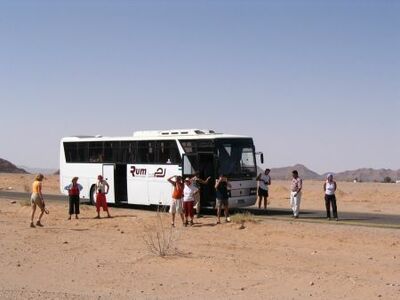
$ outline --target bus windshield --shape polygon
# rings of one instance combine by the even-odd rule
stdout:
[[[242,139],[219,139],[215,141],[215,145],[218,159],[218,175],[222,174],[229,177],[229,178],[236,179],[254,177],[256,176],[256,167],[255,158],[254,147],[252,139]]]

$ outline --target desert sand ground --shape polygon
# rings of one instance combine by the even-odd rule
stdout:
[[[80,220],[67,220],[67,203],[55,201],[47,204],[51,214],[43,216],[44,228],[29,229],[30,206],[26,206],[26,199],[17,200],[15,204],[9,199],[0,199],[0,299],[180,299],[184,298],[199,299],[307,299],[400,299],[400,231],[395,229],[343,226],[330,222],[314,224],[294,221],[282,221],[252,218],[244,224],[243,230],[237,222],[215,225],[215,218],[210,216],[198,219],[194,227],[169,227],[169,214],[133,209],[111,208],[114,219],[93,219],[95,211],[92,206],[82,205]],[[166,240],[172,239],[169,255],[161,257],[150,250],[148,242],[156,233],[164,234]],[[387,195],[395,185],[379,185],[365,186],[379,195]],[[358,200],[354,204],[375,204],[367,209],[383,209],[370,198],[349,198]],[[341,184],[346,195],[359,195],[363,190],[350,190],[351,185]],[[281,197],[271,198],[271,206],[287,202],[284,190]],[[387,199],[383,196],[376,198],[388,201],[388,208],[396,203],[395,192]],[[49,177],[45,183],[45,192],[51,193]],[[24,189],[23,185],[17,179],[14,190]],[[284,183],[275,182],[275,188],[286,188]],[[0,187],[11,186],[5,183],[1,176]],[[316,194],[320,183],[315,183]],[[343,195],[343,206],[347,203]],[[30,185],[31,177],[26,182]],[[349,201],[349,207],[354,203]]]
[[[376,183],[364,183],[338,182],[338,190],[336,194],[338,201],[338,211],[364,212],[393,214],[400,214],[400,184]],[[325,210],[322,187],[323,182],[317,181],[305,180],[304,184],[301,208],[308,209]],[[0,173],[0,190],[6,190],[11,187],[10,191],[30,192],[33,179],[35,175],[29,174],[10,174]],[[269,200],[271,208],[289,208],[289,190],[290,182],[282,180],[273,180],[270,190],[270,195]],[[58,175],[46,175],[43,185],[44,194],[60,194]]]

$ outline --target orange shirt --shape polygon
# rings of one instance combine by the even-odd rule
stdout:
[[[32,185],[32,191],[33,193],[37,193],[37,194],[41,193],[41,182],[36,180],[35,180]]]
[[[180,183],[176,182],[178,183],[175,183],[174,189],[173,191],[172,198],[177,199],[181,199],[183,196],[183,191],[184,185]]]

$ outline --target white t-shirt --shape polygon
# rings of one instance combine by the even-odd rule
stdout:
[[[103,182],[99,181],[97,182],[96,187],[96,191],[101,193],[105,193],[106,191],[106,185],[107,185],[105,180],[101,181]]]
[[[328,183],[330,182],[326,181],[325,192],[326,195],[334,195],[335,193],[335,184],[334,182]]]
[[[265,183],[270,181],[270,177],[269,175],[265,175],[265,173],[262,173],[260,177],[259,183],[259,187],[264,190],[268,190],[268,185]]]
[[[185,184],[184,183],[183,197],[183,201],[185,202],[192,201],[196,200],[194,198],[194,193],[199,189],[192,184],[189,185]]]

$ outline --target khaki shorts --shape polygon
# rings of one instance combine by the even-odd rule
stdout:
[[[176,212],[180,214],[183,213],[183,206],[182,199],[172,199],[171,202],[170,208],[169,212],[172,213],[176,213]]]
[[[37,193],[32,193],[31,198],[31,205],[35,207],[38,206],[42,211],[44,208],[44,203],[40,197],[41,196]]]

